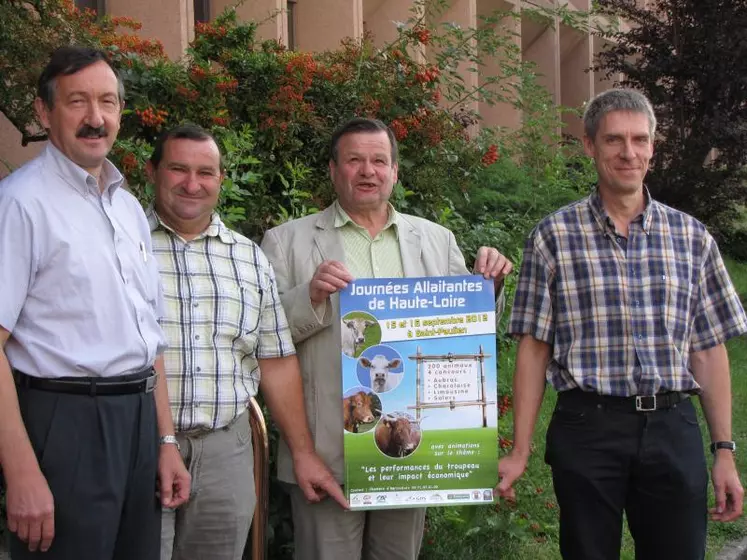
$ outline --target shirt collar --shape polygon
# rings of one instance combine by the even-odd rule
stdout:
[[[335,208],[335,214],[334,227],[337,229],[341,228],[349,224],[359,229],[364,229],[359,224],[355,223],[339,203],[336,199],[333,204]],[[387,221],[381,231],[383,231],[391,227],[393,227],[395,235],[398,236],[397,212],[391,203],[387,203],[388,215]]]
[[[612,220],[605,210],[597,186],[589,198],[589,206],[596,222],[598,226],[605,234],[615,235],[615,227]],[[643,211],[635,220],[641,219],[642,227],[643,231],[647,234],[649,234],[653,217],[653,213],[652,209],[654,202],[650,195],[648,188],[644,186],[645,207]]]
[[[207,237],[218,237],[224,244],[232,244],[236,242],[234,232],[227,228],[220,218],[217,212],[213,212],[210,223],[204,231],[191,241],[195,241]],[[172,228],[163,222],[156,212],[153,204],[150,204],[146,210],[146,214],[151,232],[161,229],[165,230],[181,238]]]
[[[111,199],[118,188],[124,184],[124,177],[114,165],[108,159],[104,160],[101,171],[101,183],[105,185],[103,191],[99,191],[99,183],[96,178],[71,160],[49,141],[45,149],[45,154],[53,163],[59,175],[72,187],[85,196],[102,192]]]

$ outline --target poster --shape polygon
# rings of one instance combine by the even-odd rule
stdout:
[[[352,281],[340,294],[341,322],[345,481],[345,491],[352,510],[363,510],[492,503],[497,479],[497,383],[495,329],[495,300],[493,282],[476,275],[447,277],[366,279]]]

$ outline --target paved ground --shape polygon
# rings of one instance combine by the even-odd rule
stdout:
[[[717,557],[717,560],[747,560],[747,538],[737,541],[726,546],[720,551]]]

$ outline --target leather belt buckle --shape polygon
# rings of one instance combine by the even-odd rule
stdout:
[[[657,399],[655,394],[651,396],[636,396],[635,401],[635,405],[636,411],[641,412],[652,412],[657,410]]]
[[[157,374],[154,374],[149,377],[145,379],[145,389],[144,391],[146,394],[154,391],[157,385]]]

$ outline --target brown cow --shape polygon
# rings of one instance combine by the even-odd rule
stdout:
[[[343,399],[344,429],[349,432],[358,433],[358,429],[359,425],[369,423],[375,420],[372,410],[372,396],[363,391],[360,391],[352,395]]]
[[[420,444],[421,434],[420,428],[418,423],[405,417],[397,417],[390,415],[383,417],[377,426],[375,433],[376,444],[383,453],[391,457],[404,457],[412,453]]]

